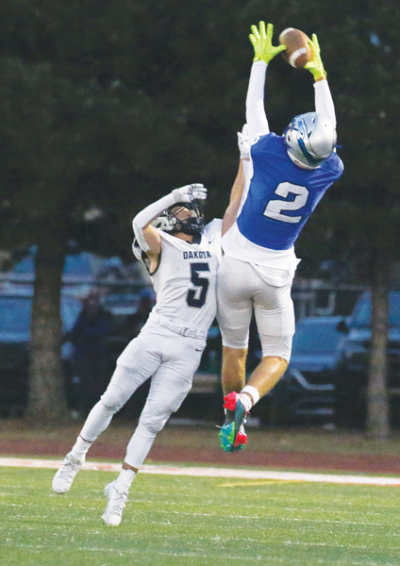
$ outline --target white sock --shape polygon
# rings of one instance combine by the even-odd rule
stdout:
[[[80,436],[78,436],[77,440],[70,453],[70,457],[78,462],[81,462],[85,457],[92,443],[85,440]]]
[[[249,396],[245,394],[239,393],[239,396],[242,403],[247,413],[249,412],[252,407],[252,403],[251,400]]]
[[[118,492],[120,493],[124,493],[128,491],[134,478],[136,474],[133,470],[127,469],[122,469],[116,481],[115,487]]]
[[[245,406],[246,410],[250,411],[251,407],[255,405],[259,400],[260,399],[260,395],[257,389],[252,386],[248,385],[246,385],[241,391],[240,393],[248,393],[251,397],[253,401],[252,403],[251,399],[246,394],[245,397],[249,399],[249,400],[250,405],[248,409],[246,405]]]

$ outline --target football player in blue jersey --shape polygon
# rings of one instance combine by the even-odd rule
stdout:
[[[252,26],[250,38],[255,54],[250,76],[246,102],[247,132],[250,152],[242,201],[236,221],[222,237],[224,256],[219,269],[218,282],[218,316],[223,344],[222,383],[226,418],[219,434],[222,450],[235,451],[244,447],[247,439],[243,424],[252,406],[274,386],[285,372],[291,355],[292,338],[295,330],[294,311],[291,295],[291,286],[298,261],[295,254],[294,245],[302,229],[326,191],[343,173],[343,164],[336,152],[336,119],[334,106],[321,57],[317,37],[313,34],[311,44],[313,58],[305,66],[314,77],[315,111],[294,117],[282,136],[270,132],[264,106],[264,86],[267,67],[270,61],[286,47],[272,45],[273,26],[260,21],[259,26]],[[262,360],[251,375],[247,384],[245,368],[250,324],[253,308],[262,347]]]

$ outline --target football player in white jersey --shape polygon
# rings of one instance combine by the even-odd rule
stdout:
[[[243,170],[240,163],[237,177],[231,191],[230,203],[222,220],[215,219],[205,226],[201,203],[206,197],[207,190],[200,184],[189,185],[175,190],[143,210],[133,220],[134,239],[133,250],[136,257],[145,262],[157,295],[156,303],[139,335],[130,342],[117,360],[117,366],[107,389],[90,413],[71,451],[67,454],[61,467],[54,476],[52,486],[56,493],[63,494],[69,490],[76,474],[80,470],[90,446],[109,425],[113,416],[128,400],[142,383],[151,378],[149,393],[137,427],[128,445],[125,460],[118,478],[106,486],[104,492],[109,501],[102,517],[106,524],[116,526],[120,524],[131,483],[148,454],[157,434],[164,426],[171,414],[178,409],[191,388],[193,376],[199,365],[202,353],[206,345],[207,332],[216,315],[216,277],[221,255],[221,229],[228,229],[236,217],[244,184]]]
[[[314,59],[305,65],[314,77],[316,111],[295,117],[282,136],[270,132],[264,106],[264,87],[267,65],[285,46],[274,47],[272,43],[273,25],[260,22],[259,29],[253,25],[250,37],[255,52],[246,99],[246,117],[250,150],[250,158],[241,207],[237,219],[222,238],[223,256],[218,277],[218,320],[221,329],[223,346],[222,381],[226,419],[219,434],[222,449],[230,452],[244,447],[248,439],[242,425],[252,406],[272,388],[283,375],[288,365],[295,326],[293,305],[290,294],[292,282],[298,261],[294,251],[294,244],[307,220],[328,188],[339,178],[343,171],[343,164],[336,152],[336,120],[334,106],[321,57],[317,38],[314,34],[311,43]],[[253,308],[262,347],[262,360],[251,375],[247,384],[245,368],[250,324]]]

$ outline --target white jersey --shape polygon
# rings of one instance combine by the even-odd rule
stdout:
[[[154,273],[150,276],[157,295],[157,302],[149,317],[149,322],[162,316],[172,321],[179,327],[186,327],[207,332],[216,315],[216,289],[217,273],[221,257],[221,238],[222,220],[215,219],[206,226],[203,232],[199,243],[189,243],[159,230],[162,241],[160,262]],[[143,260],[140,248],[136,245],[133,249],[135,255],[138,259]]]

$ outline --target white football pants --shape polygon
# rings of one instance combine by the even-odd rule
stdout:
[[[157,434],[164,426],[171,414],[177,411],[191,388],[193,376],[199,365],[202,353],[205,347],[205,340],[185,337],[154,323],[147,323],[138,337],[131,341],[118,359],[116,369],[105,392],[89,414],[80,434],[86,441],[93,441],[106,429],[115,413],[121,409],[141,384],[151,377],[150,390],[137,427],[128,445],[125,461],[134,468],[139,468],[147,456]]]
[[[223,345],[235,349],[243,349],[248,347],[249,331],[253,308],[262,349],[263,356],[278,356],[290,361],[292,339],[295,328],[294,306],[291,297],[291,283],[280,287],[270,286],[250,264],[225,255],[221,263],[218,273],[217,295],[218,301],[218,321],[221,331]]]

